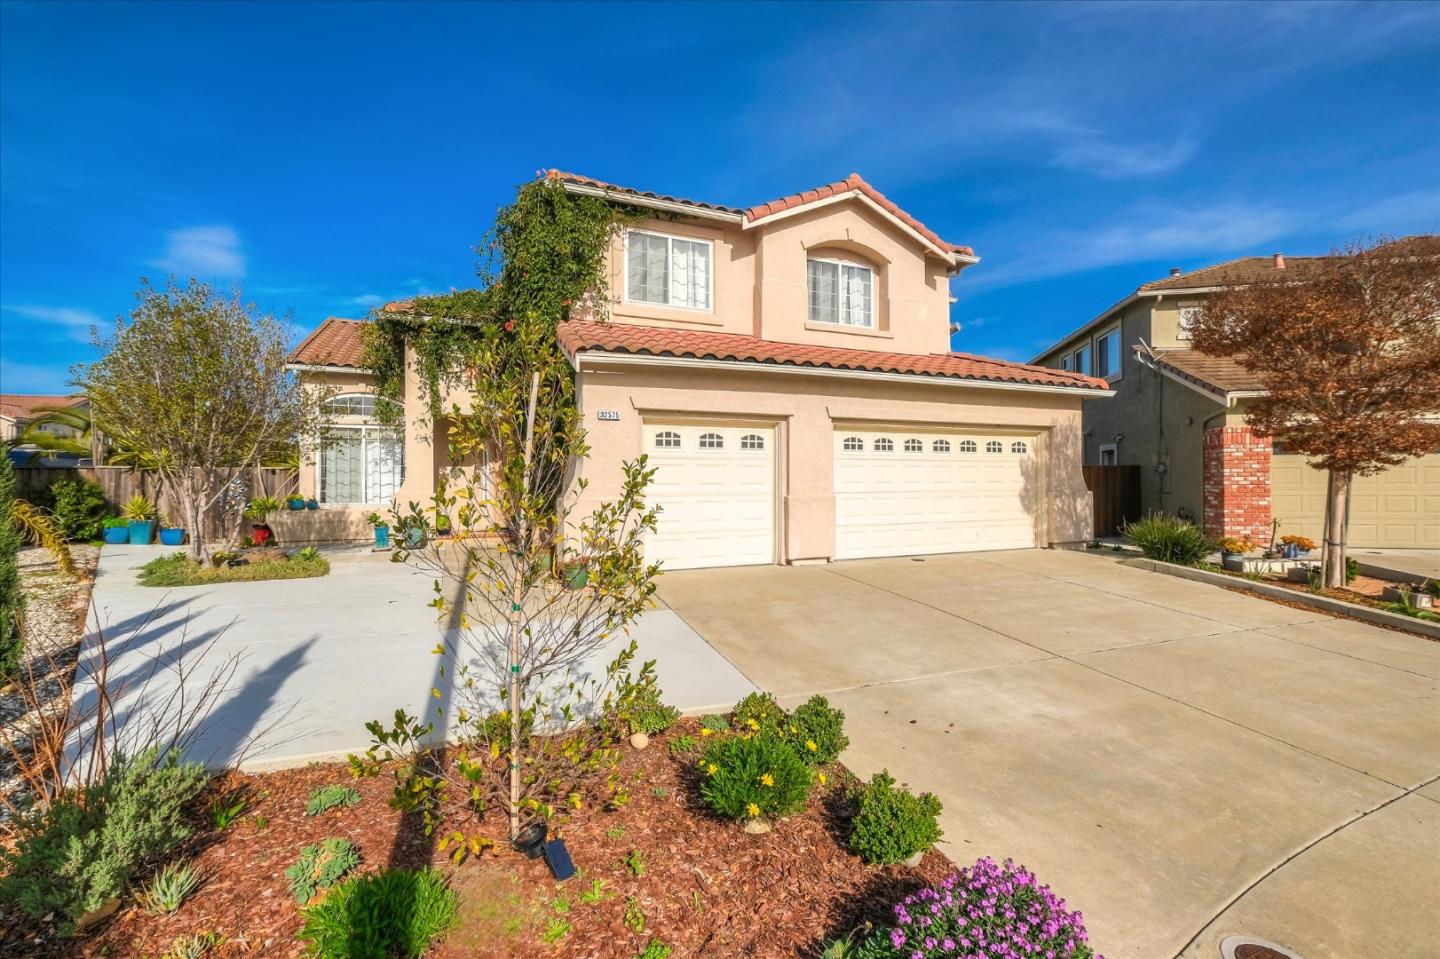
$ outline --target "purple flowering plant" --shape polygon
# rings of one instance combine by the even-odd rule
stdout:
[[[909,959],[1104,959],[1091,949],[1080,911],[1067,911],[1065,903],[1023,866],[1016,867],[1009,859],[1001,866],[988,857],[945,878],[942,882],[907,896],[893,907],[894,926],[878,934],[875,942],[887,955]]]

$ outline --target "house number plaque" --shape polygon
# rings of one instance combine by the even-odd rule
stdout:
[[[620,415],[619,411],[613,410],[602,410],[597,411],[597,418],[602,421],[616,421],[620,420]]]

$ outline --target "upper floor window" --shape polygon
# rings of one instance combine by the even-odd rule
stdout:
[[[707,311],[711,309],[713,280],[712,271],[712,244],[705,240],[694,240],[630,229],[626,237],[626,297],[628,301],[672,306],[681,308]]]
[[[370,418],[374,416],[376,405],[376,397],[372,394],[347,394],[334,397],[325,401],[324,406],[327,412],[336,416],[354,416]]]
[[[1087,344],[1076,349],[1072,355],[1073,359],[1072,371],[1085,375],[1090,375],[1092,367],[1091,352],[1091,347]]]
[[[870,268],[836,260],[809,259],[808,267],[809,321],[816,323],[825,323],[866,328],[873,328],[873,272]]]
[[[1193,327],[1203,309],[1202,304],[1198,301],[1184,301],[1178,304],[1178,317],[1176,338],[1183,341],[1191,339]]]
[[[1061,357],[1061,369],[1065,371],[1073,371],[1074,368],[1073,355],[1068,353]]]
[[[1094,350],[1095,360],[1095,375],[1103,378],[1118,379],[1122,373],[1121,328],[1117,325],[1096,338]]]

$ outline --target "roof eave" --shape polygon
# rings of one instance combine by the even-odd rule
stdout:
[[[618,364],[643,364],[698,369],[735,369],[742,366],[747,371],[788,374],[815,375],[918,384],[1005,390],[1077,396],[1082,398],[1115,396],[1115,390],[1091,387],[1020,383],[920,373],[898,373],[746,360],[723,360],[582,348],[564,351],[575,369],[580,371],[587,358],[593,357],[595,362]]]
[[[743,214],[728,212],[675,201],[646,197],[623,190],[610,189],[562,180],[563,187],[566,191],[580,195],[599,197],[614,202],[622,202],[629,205],[659,210],[671,213],[737,224],[744,222]]]
[[[858,187],[852,187],[846,191],[793,206],[755,218],[746,218],[742,224],[744,229],[752,229],[790,216],[809,212],[830,205],[851,200],[859,200],[897,227],[920,242],[927,251],[953,266],[963,262],[967,266],[979,262],[979,258],[943,248],[887,209]]]

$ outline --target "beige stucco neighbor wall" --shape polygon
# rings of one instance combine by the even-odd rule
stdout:
[[[780,561],[793,562],[830,559],[834,552],[833,433],[836,422],[939,427],[958,426],[1001,429],[1035,437],[1039,475],[1027,481],[1025,493],[1039,506],[1037,540],[1045,544],[1088,540],[1092,527],[1091,498],[1080,473],[1080,398],[1063,395],[843,378],[823,375],[789,374],[627,364],[604,365],[604,360],[585,358],[580,375],[580,406],[592,453],[582,468],[590,483],[576,507],[580,516],[619,493],[622,462],[641,455],[643,421],[702,417],[771,423],[777,427]],[[600,410],[619,412],[619,421],[600,421]]]
[[[802,212],[752,228],[694,220],[646,219],[630,228],[712,241],[714,270],[712,310],[693,310],[626,301],[625,235],[617,235],[611,244],[607,269],[611,296],[610,319],[621,323],[744,334],[785,342],[914,354],[944,353],[949,349],[949,278],[947,265],[937,257],[925,255],[922,244],[875,211],[854,199]],[[874,269],[873,299],[874,329],[808,323],[808,260],[811,256],[853,262]]]

